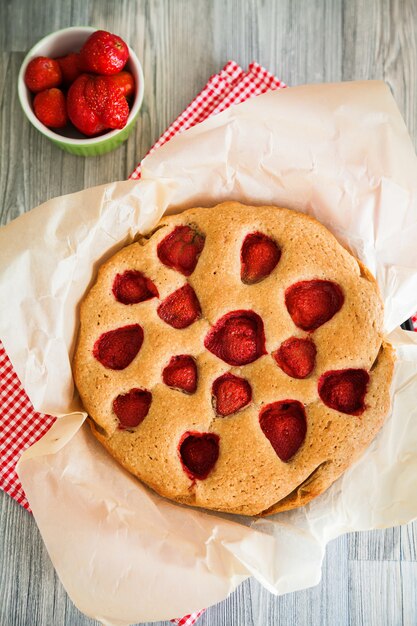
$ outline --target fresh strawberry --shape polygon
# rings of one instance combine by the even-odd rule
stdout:
[[[234,375],[230,373],[225,373],[214,381],[212,388],[212,393],[215,404],[216,413],[221,416],[227,416],[238,411],[250,402],[252,397],[252,391],[249,382],[245,379]]]
[[[197,479],[201,480],[205,479],[212,470],[217,461],[219,454],[219,436],[214,433],[186,432],[183,436],[180,442],[179,453],[183,468],[189,477],[193,480]]]
[[[30,61],[26,69],[24,79],[26,85],[31,92],[37,93],[50,88],[59,86],[62,81],[62,73],[59,64],[56,60],[46,57],[36,57]]]
[[[182,273],[183,275],[188,276],[194,271],[199,257],[204,246],[205,240],[204,236],[189,226],[188,225],[178,226],[159,243],[157,247],[157,251],[158,257],[163,264]]]
[[[65,127],[68,121],[65,98],[61,90],[56,88],[50,88],[36,94],[33,104],[36,117],[46,126],[50,128],[61,128]]]
[[[79,56],[76,52],[72,52],[63,57],[59,57],[55,59],[58,63],[60,67],[62,75],[63,81],[66,85],[72,84],[77,77],[82,73],[79,66]]]
[[[265,339],[263,322],[259,315],[252,311],[239,310],[228,313],[219,319],[206,336],[204,342],[205,347],[216,356],[231,365],[238,366],[248,364],[256,360],[266,353],[265,346]]]
[[[125,98],[121,93],[118,87],[111,82],[107,76],[91,76],[85,85],[84,92],[87,104],[99,117],[106,128],[119,129],[123,128],[126,124],[129,114],[129,107]]]
[[[109,80],[119,88],[124,96],[128,98],[134,94],[135,88],[135,83],[133,77],[131,73],[127,71],[123,71],[119,73],[109,76]]]
[[[74,126],[83,133],[88,136],[93,136],[107,129],[100,118],[88,105],[85,96],[85,87],[90,78],[87,74],[83,74],[74,81],[69,90],[67,96],[67,108],[69,117]]]
[[[139,303],[159,296],[158,291],[152,280],[146,277],[142,272],[135,270],[127,270],[122,274],[117,274],[114,280],[112,290],[116,300],[126,305]]]
[[[303,443],[306,435],[307,428],[305,411],[303,406],[299,401],[293,400],[285,400],[272,403],[264,407],[261,411],[259,418],[260,426],[262,431],[271,444],[278,457],[284,462],[288,462],[296,453]]]
[[[174,328],[179,329],[185,328],[191,324],[199,318],[201,314],[201,308],[197,297],[192,287],[188,284],[168,295],[165,299],[158,307],[157,312],[160,318],[165,322]]]
[[[247,284],[253,284],[261,281],[269,275],[275,268],[281,256],[281,251],[273,239],[259,232],[255,232],[247,235],[243,243],[241,251],[241,281]]]
[[[74,81],[69,90],[67,98],[68,116],[76,128],[88,136],[96,135],[104,130],[111,128],[123,128],[126,124],[129,114],[129,108],[126,100],[117,87],[108,82],[107,77],[91,76],[83,74]]]
[[[139,425],[144,419],[148,413],[152,399],[152,395],[150,391],[134,388],[127,393],[118,395],[113,402],[113,410],[119,420],[119,429],[125,429],[135,427]]]
[[[179,355],[173,357],[164,369],[162,374],[163,382],[168,386],[185,392],[191,394],[195,392],[197,387],[197,368],[195,360],[191,355]]]
[[[138,353],[142,345],[144,333],[142,327],[138,324],[132,324],[109,331],[101,335],[94,345],[93,350],[93,356],[106,368],[117,370],[121,370],[127,367],[131,363]]]
[[[118,73],[124,68],[129,56],[129,51],[125,42],[118,36],[106,31],[100,30],[93,33],[84,44],[79,53],[80,63],[82,70],[85,71],[103,75],[110,75]]]

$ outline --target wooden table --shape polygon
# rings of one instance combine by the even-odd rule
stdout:
[[[360,79],[383,79],[390,85],[413,140],[417,143],[417,2],[413,0],[275,0],[64,0],[1,0],[0,5],[0,213],[3,224],[49,198],[118,179],[125,179],[165,128],[204,85],[207,79],[231,58],[244,66],[254,59],[291,85],[314,82]],[[92,25],[120,34],[129,42],[143,62],[146,84],[143,111],[134,133],[119,150],[99,158],[85,159],[67,155],[39,134],[24,118],[17,99],[16,83],[19,67],[27,50],[46,33],[72,25]],[[321,583],[318,587],[276,598],[251,579],[244,583],[225,602],[210,608],[200,620],[199,626],[345,626],[417,625],[417,525],[343,536],[328,545]],[[0,502],[0,626],[85,626],[94,624],[71,604],[53,569],[32,517],[1,491]]]

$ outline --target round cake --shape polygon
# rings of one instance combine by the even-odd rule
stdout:
[[[390,389],[394,360],[392,348],[382,339],[383,308],[377,285],[369,271],[336,241],[333,235],[315,219],[292,210],[269,206],[255,207],[227,202],[211,208],[196,208],[162,219],[153,231],[120,251],[101,266],[95,283],[81,304],[79,336],[74,359],[75,382],[90,420],[92,432],[118,462],[159,494],[180,503],[232,513],[250,515],[269,514],[303,505],[328,488],[367,447],[382,425],[390,405]]]

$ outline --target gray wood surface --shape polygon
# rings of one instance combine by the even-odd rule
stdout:
[[[255,59],[291,85],[313,82],[361,79],[383,79],[390,85],[416,146],[417,136],[417,3],[413,0],[229,0],[59,0],[0,0],[0,216],[3,224],[49,198],[127,176],[166,127],[203,86],[208,78],[232,58],[244,66]],[[116,32],[129,41],[143,63],[146,82],[144,105],[135,132],[119,150],[99,158],[83,159],[61,152],[27,123],[19,106],[16,90],[17,73],[26,51],[44,34],[71,25],[92,25]],[[200,620],[200,626],[340,626],[413,626],[417,624],[417,523],[399,528],[354,534],[337,539],[328,546],[321,584],[314,588],[276,598],[251,579],[239,587],[227,600],[208,610]],[[31,516],[1,491],[0,496],[0,626],[85,626],[95,624],[75,609],[58,580]]]

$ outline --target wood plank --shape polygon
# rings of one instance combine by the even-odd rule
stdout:
[[[417,146],[417,123],[415,114],[417,102],[417,87],[415,77],[417,73],[417,31],[416,24],[417,6],[415,0],[370,0],[366,3],[356,2],[343,2],[343,80],[377,79],[386,81],[389,86],[402,113],[415,146]]]
[[[366,533],[360,532],[350,534],[348,542],[349,548],[348,556],[349,560],[368,560],[373,561],[392,560],[399,561],[401,558],[401,531],[400,527],[383,530],[374,530]]]
[[[340,79],[342,47],[341,30],[341,0],[333,2],[265,2],[261,3],[243,2],[213,3],[215,14],[215,23],[227,23],[230,27],[214,29],[214,45],[216,50],[220,50],[224,59],[233,58],[243,66],[247,66],[252,60],[256,60],[283,79],[289,85]],[[326,28],[326,36],[318,36],[322,31]]]
[[[71,603],[55,573],[32,516],[4,493],[0,491],[0,550],[2,566],[0,570],[0,624],[5,626],[42,625],[66,626],[70,624],[76,626],[91,626],[91,621],[80,613]]]
[[[58,29],[76,25],[90,25],[89,10],[91,2],[87,0],[65,0],[65,2],[57,2],[50,0],[39,2],[32,2],[28,0],[10,0],[1,3],[0,38],[0,50],[26,52],[39,40],[46,35]]]
[[[209,608],[201,619],[201,626],[219,625],[232,623],[237,625],[254,626],[272,625],[291,626],[298,624],[305,626],[335,626],[348,626],[348,583],[347,536],[328,543],[324,564],[322,581],[316,587],[280,596],[275,596],[270,593],[255,580],[246,581],[225,601],[213,607]],[[230,623],[231,615],[234,621]]]
[[[267,624],[269,623],[259,621],[260,617],[256,613],[251,601],[252,595],[252,581],[247,580],[240,585],[226,600],[215,605],[206,611],[197,622],[198,626],[215,626],[219,625],[248,626],[254,626],[262,623]]]
[[[401,566],[399,562],[391,561],[349,561],[349,626],[399,626],[403,624],[403,620]]]
[[[403,626],[415,626],[417,613],[417,595],[416,591],[417,569],[417,562],[401,562],[401,575],[402,607],[402,612]]]
[[[0,185],[2,201],[0,205],[0,212],[1,224],[17,217],[30,208],[27,203],[27,187],[22,166],[22,154],[25,153],[26,159],[29,152],[27,148],[30,134],[30,126],[26,121],[18,100],[16,85],[16,80],[19,68],[23,58],[22,53],[14,53],[8,54],[2,53],[2,59],[4,63],[4,86],[1,92],[0,109],[0,155],[7,155],[7,158],[2,157],[0,171]]]
[[[417,522],[413,522],[415,523],[405,525],[401,527],[401,561],[417,561]]]

